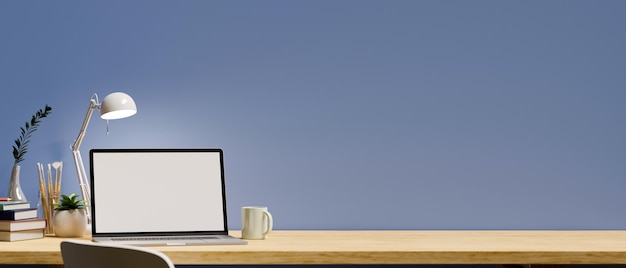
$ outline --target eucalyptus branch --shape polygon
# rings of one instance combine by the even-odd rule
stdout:
[[[16,164],[24,160],[24,156],[27,152],[30,139],[32,135],[38,128],[40,124],[42,119],[48,116],[51,112],[52,108],[46,104],[45,108],[38,111],[32,116],[30,121],[25,122],[25,127],[20,127],[21,131],[19,138],[15,140],[15,144],[13,147],[13,154]]]

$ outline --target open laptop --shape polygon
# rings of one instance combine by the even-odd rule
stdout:
[[[228,244],[247,244],[247,241],[228,234],[224,173],[223,149],[91,149],[90,154],[92,237],[94,242],[147,246]]]

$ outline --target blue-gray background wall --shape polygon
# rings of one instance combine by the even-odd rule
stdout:
[[[125,91],[134,97],[139,111],[135,117],[110,122],[110,135],[106,135],[106,123],[94,115],[81,149],[85,159],[90,148],[219,147],[225,150],[229,227],[239,229],[241,205],[268,205],[275,216],[275,229],[624,229],[626,225],[626,25],[626,1],[486,1],[348,1],[310,1],[0,1],[0,190],[6,194],[13,162],[11,145],[19,135],[19,127],[36,111],[48,103],[54,110],[34,135],[22,166],[21,183],[29,200],[36,201],[38,193],[36,163],[64,162],[63,193],[79,192],[69,147],[78,133],[93,92],[102,98],[113,91]],[[172,192],[163,202],[185,202],[185,193]],[[155,206],[127,197],[132,206]]]

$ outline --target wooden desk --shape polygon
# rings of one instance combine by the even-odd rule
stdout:
[[[274,231],[267,240],[251,240],[248,245],[157,247],[152,247],[167,254],[175,264],[626,264],[626,231]],[[0,242],[0,264],[48,264],[52,266],[62,264],[59,245],[63,238],[48,237],[43,239],[15,242]],[[231,234],[238,237],[238,231]]]

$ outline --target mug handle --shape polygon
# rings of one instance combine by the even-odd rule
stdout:
[[[264,216],[267,220],[267,230],[264,231],[263,234],[264,237],[268,235],[266,234],[269,234],[273,228],[273,220],[272,216],[270,212],[263,210],[265,211],[262,211]]]

